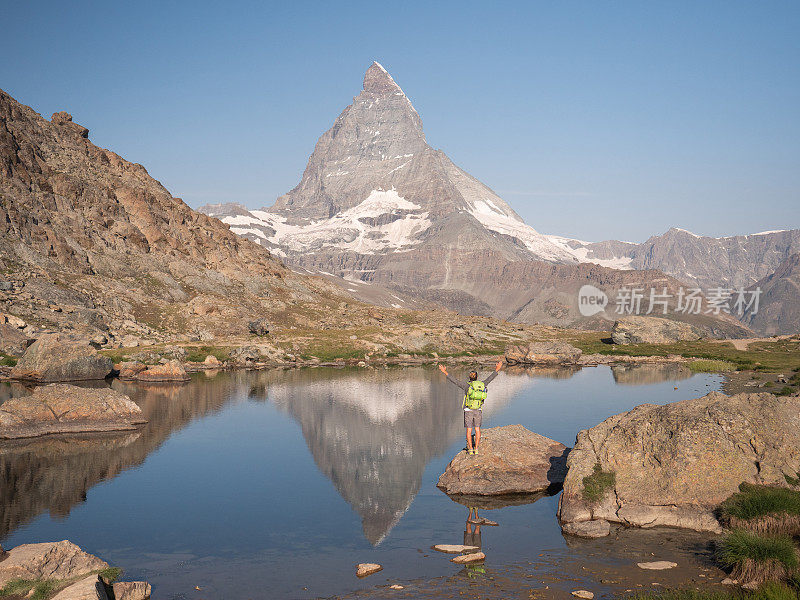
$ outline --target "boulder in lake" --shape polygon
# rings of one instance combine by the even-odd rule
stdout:
[[[100,355],[88,342],[71,339],[61,334],[45,334],[40,337],[28,348],[10,374],[13,379],[32,381],[44,383],[51,382],[90,380],[103,379],[111,373],[113,366],[111,359]]]
[[[520,425],[510,425],[483,430],[478,455],[471,456],[463,450],[452,460],[438,480],[437,486],[449,495],[467,494],[480,496],[514,494],[528,494],[544,491],[562,482],[565,475],[565,461],[568,450],[563,444],[532,432]]]
[[[659,344],[667,344],[682,341],[695,341],[704,337],[703,332],[690,324],[663,318],[631,315],[621,318],[614,323],[612,330],[612,343],[624,345],[642,343]]]
[[[357,577],[362,578],[380,571],[384,568],[380,564],[372,563],[361,563],[356,566],[356,573]]]
[[[146,582],[136,581],[138,582],[116,582],[112,585],[115,600],[146,600],[150,598],[151,594],[151,586]]]
[[[483,552],[475,552],[457,556],[451,559],[451,562],[458,564],[467,564],[484,561],[486,557]]]
[[[12,439],[34,437],[51,434],[105,431],[117,431],[134,429],[136,425],[146,422],[139,407],[128,396],[109,388],[84,388],[66,384],[52,384],[36,388],[31,395],[7,400],[0,407],[0,439]]]
[[[13,579],[37,580],[42,579],[66,579],[89,574],[110,567],[106,562],[81,550],[78,546],[66,540],[58,542],[51,542],[20,545],[8,551],[0,564],[0,588]]]
[[[800,395],[777,397],[768,393],[727,396],[717,391],[705,396],[661,406],[646,404],[607,419],[595,427],[580,432],[567,460],[568,470],[559,507],[559,517],[566,533],[578,523],[600,520],[644,527],[669,526],[716,532],[722,530],[713,512],[722,501],[737,491],[741,482],[787,486],[786,475],[793,477],[800,469]]]
[[[191,379],[180,362],[174,359],[163,364],[145,366],[145,368],[141,369],[131,366],[129,371],[126,372],[124,378],[130,379],[135,381],[160,383],[165,382],[185,382]],[[119,377],[123,378],[123,372],[121,369]],[[136,372],[132,372],[135,368]]]
[[[137,361],[126,361],[119,364],[117,368],[118,368],[119,373],[118,377],[123,380],[135,380],[139,374],[147,369],[147,365]]]
[[[575,363],[580,359],[582,351],[566,342],[558,340],[532,342],[527,344],[509,346],[506,350],[505,355],[506,362],[511,365],[522,364],[562,364]]]

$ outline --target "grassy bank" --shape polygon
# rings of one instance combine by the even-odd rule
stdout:
[[[710,340],[703,340],[692,342],[678,342],[671,344],[644,344],[616,345],[610,343],[610,334],[606,332],[565,332],[565,339],[586,353],[595,353],[614,356],[666,356],[673,355],[710,361],[718,361],[732,365],[739,370],[751,370],[768,372],[791,373],[796,369],[800,372],[800,340],[797,336],[793,338],[751,343],[746,350],[737,350],[731,342]]]
[[[800,600],[800,594],[797,586],[800,582],[796,584],[787,584],[775,583],[767,584],[752,592],[736,589],[731,591],[710,589],[703,590],[691,589],[676,589],[656,591],[640,592],[622,597],[631,600]]]

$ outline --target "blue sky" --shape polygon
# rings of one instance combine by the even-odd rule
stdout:
[[[674,225],[714,237],[800,226],[800,2],[407,2],[403,3],[207,2],[66,3],[28,1],[3,3],[3,34],[0,38],[0,88],[44,115],[65,109],[89,129],[91,140],[143,165],[173,193],[195,207],[207,202],[238,201],[252,208],[268,205],[298,182],[317,139],[360,90],[363,73],[373,59],[380,61],[400,84],[422,116],[428,141],[500,194],[537,230],[591,240],[614,238],[641,241]]]

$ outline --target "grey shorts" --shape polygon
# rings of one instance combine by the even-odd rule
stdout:
[[[464,410],[464,424],[465,428],[477,428],[481,427],[482,421],[482,410]]]

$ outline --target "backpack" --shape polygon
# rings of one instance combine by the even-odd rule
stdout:
[[[463,406],[471,410],[480,410],[487,396],[485,385],[482,381],[477,380],[469,382],[469,386],[464,398]]]

